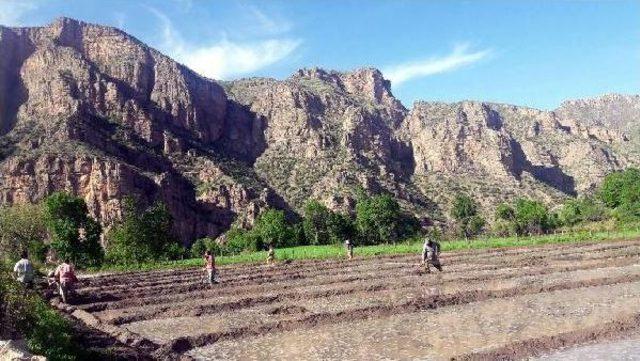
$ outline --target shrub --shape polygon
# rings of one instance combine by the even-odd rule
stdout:
[[[230,253],[226,247],[220,245],[215,239],[207,238],[197,239],[191,246],[190,253],[191,257],[196,258],[202,257],[207,250],[211,252],[216,255],[225,255]]]
[[[607,218],[607,211],[604,205],[591,197],[581,197],[581,198],[569,200],[562,206],[558,213],[559,222],[563,225],[570,226],[580,223],[601,221]]]
[[[24,337],[30,350],[35,354],[43,355],[50,360],[79,360],[86,359],[89,355],[85,354],[74,340],[71,327],[65,319],[50,307],[33,291],[27,290],[20,284],[13,279],[8,271],[2,270],[0,274],[0,338],[7,338]]]
[[[495,217],[497,222],[494,226],[494,233],[499,234],[514,233],[518,235],[527,234],[540,234],[546,232],[558,226],[557,216],[550,214],[547,208],[541,202],[524,198],[520,198],[515,201],[513,206],[502,203],[497,207]]]

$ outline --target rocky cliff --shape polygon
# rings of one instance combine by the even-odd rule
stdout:
[[[133,194],[146,204],[159,200],[166,202],[176,221],[176,232],[185,242],[206,235],[216,236],[234,222],[249,226],[262,209],[269,206],[287,209],[293,217],[308,198],[316,198],[337,209],[352,209],[355,190],[361,187],[372,192],[390,192],[408,209],[423,217],[444,220],[450,198],[457,190],[474,193],[488,210],[500,201],[525,194],[551,203],[592,190],[607,172],[638,163],[636,125],[640,115],[640,97],[611,95],[600,98],[567,102],[554,112],[507,105],[473,102],[454,103],[418,102],[408,111],[391,93],[390,84],[377,69],[362,69],[347,73],[315,69],[300,70],[286,80],[250,79],[219,83],[206,79],[117,29],[89,24],[64,18],[42,28],[0,28],[0,204],[37,201],[55,190],[68,190],[84,197],[94,215],[107,224],[119,217],[121,198]]]

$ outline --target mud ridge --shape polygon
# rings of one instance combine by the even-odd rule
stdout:
[[[445,295],[437,295],[418,298],[407,302],[391,305],[379,305],[335,313],[322,313],[250,327],[243,327],[226,331],[195,336],[180,337],[169,342],[160,348],[159,353],[174,352],[183,353],[191,349],[208,345],[224,340],[259,336],[274,332],[279,332],[313,328],[322,325],[343,322],[350,322],[372,318],[388,317],[395,315],[416,312],[443,307],[484,301],[494,299],[574,289],[636,282],[640,281],[640,275],[623,276],[562,283],[553,285],[538,285],[522,286],[499,290],[490,291],[478,290],[468,291]]]
[[[576,346],[594,341],[614,340],[620,338],[633,331],[640,329],[640,312],[631,316],[619,319],[593,327],[559,334],[534,338],[516,342],[487,351],[467,354],[458,356],[451,358],[452,361],[466,361],[517,360],[537,356],[559,349],[571,346]]]
[[[432,279],[416,282],[389,282],[377,284],[366,284],[359,287],[311,292],[286,292],[268,296],[249,297],[229,302],[203,305],[188,305],[182,306],[170,305],[116,317],[105,321],[115,325],[122,325],[128,323],[154,319],[158,318],[187,317],[199,316],[240,309],[265,304],[287,301],[307,300],[359,293],[368,293],[382,291],[417,289],[435,285],[439,286],[464,282],[480,282],[490,280],[505,280],[517,278],[583,270],[596,269],[604,267],[612,267],[613,263],[608,261],[587,265],[565,266],[528,270],[518,273],[511,273],[497,276],[488,274],[451,279],[435,284]],[[636,260],[624,259],[616,262],[616,266],[634,264]]]

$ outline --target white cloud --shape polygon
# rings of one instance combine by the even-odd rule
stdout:
[[[30,11],[34,10],[37,7],[35,1],[23,0],[0,0],[0,25],[9,26],[18,26],[23,25],[23,16]]]
[[[158,18],[161,22],[162,28],[163,50],[180,62],[188,66],[195,71],[209,78],[225,80],[251,73],[280,61],[293,53],[301,43],[299,39],[281,38],[276,38],[250,42],[235,42],[224,39],[214,44],[205,46],[192,44],[184,40],[174,28],[171,21],[166,15],[155,9],[150,9]]]
[[[392,84],[396,86],[406,81],[416,78],[442,73],[449,72],[477,62],[483,60],[491,54],[491,50],[487,49],[478,51],[470,52],[468,45],[464,44],[455,46],[453,51],[450,54],[443,57],[433,57],[420,61],[416,61],[399,64],[386,68],[383,72],[386,78],[391,80]]]
[[[285,33],[291,30],[292,24],[284,19],[280,18],[276,18],[268,16],[258,8],[254,6],[248,6],[247,8],[257,22],[261,30],[262,31],[271,34],[280,34]]]

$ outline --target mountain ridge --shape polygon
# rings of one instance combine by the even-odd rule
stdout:
[[[160,199],[167,204],[176,222],[175,231],[185,243],[199,237],[219,235],[232,225],[249,226],[266,207],[284,208],[294,218],[306,200],[315,197],[334,209],[352,210],[357,189],[391,193],[409,212],[436,222],[447,222],[447,204],[457,191],[474,194],[488,212],[499,202],[518,196],[537,197],[552,206],[572,195],[590,193],[606,173],[639,163],[634,125],[640,117],[640,97],[619,95],[569,102],[552,111],[488,102],[466,101],[451,103],[418,101],[409,110],[393,96],[390,84],[379,70],[370,67],[343,72],[312,68],[298,70],[287,79],[251,78],[219,82],[205,78],[120,30],[62,17],[46,27],[18,28],[0,27],[0,176],[0,205],[37,201],[55,190],[68,190],[85,198],[92,213],[107,226],[120,217],[122,197],[134,193],[144,205]]]

